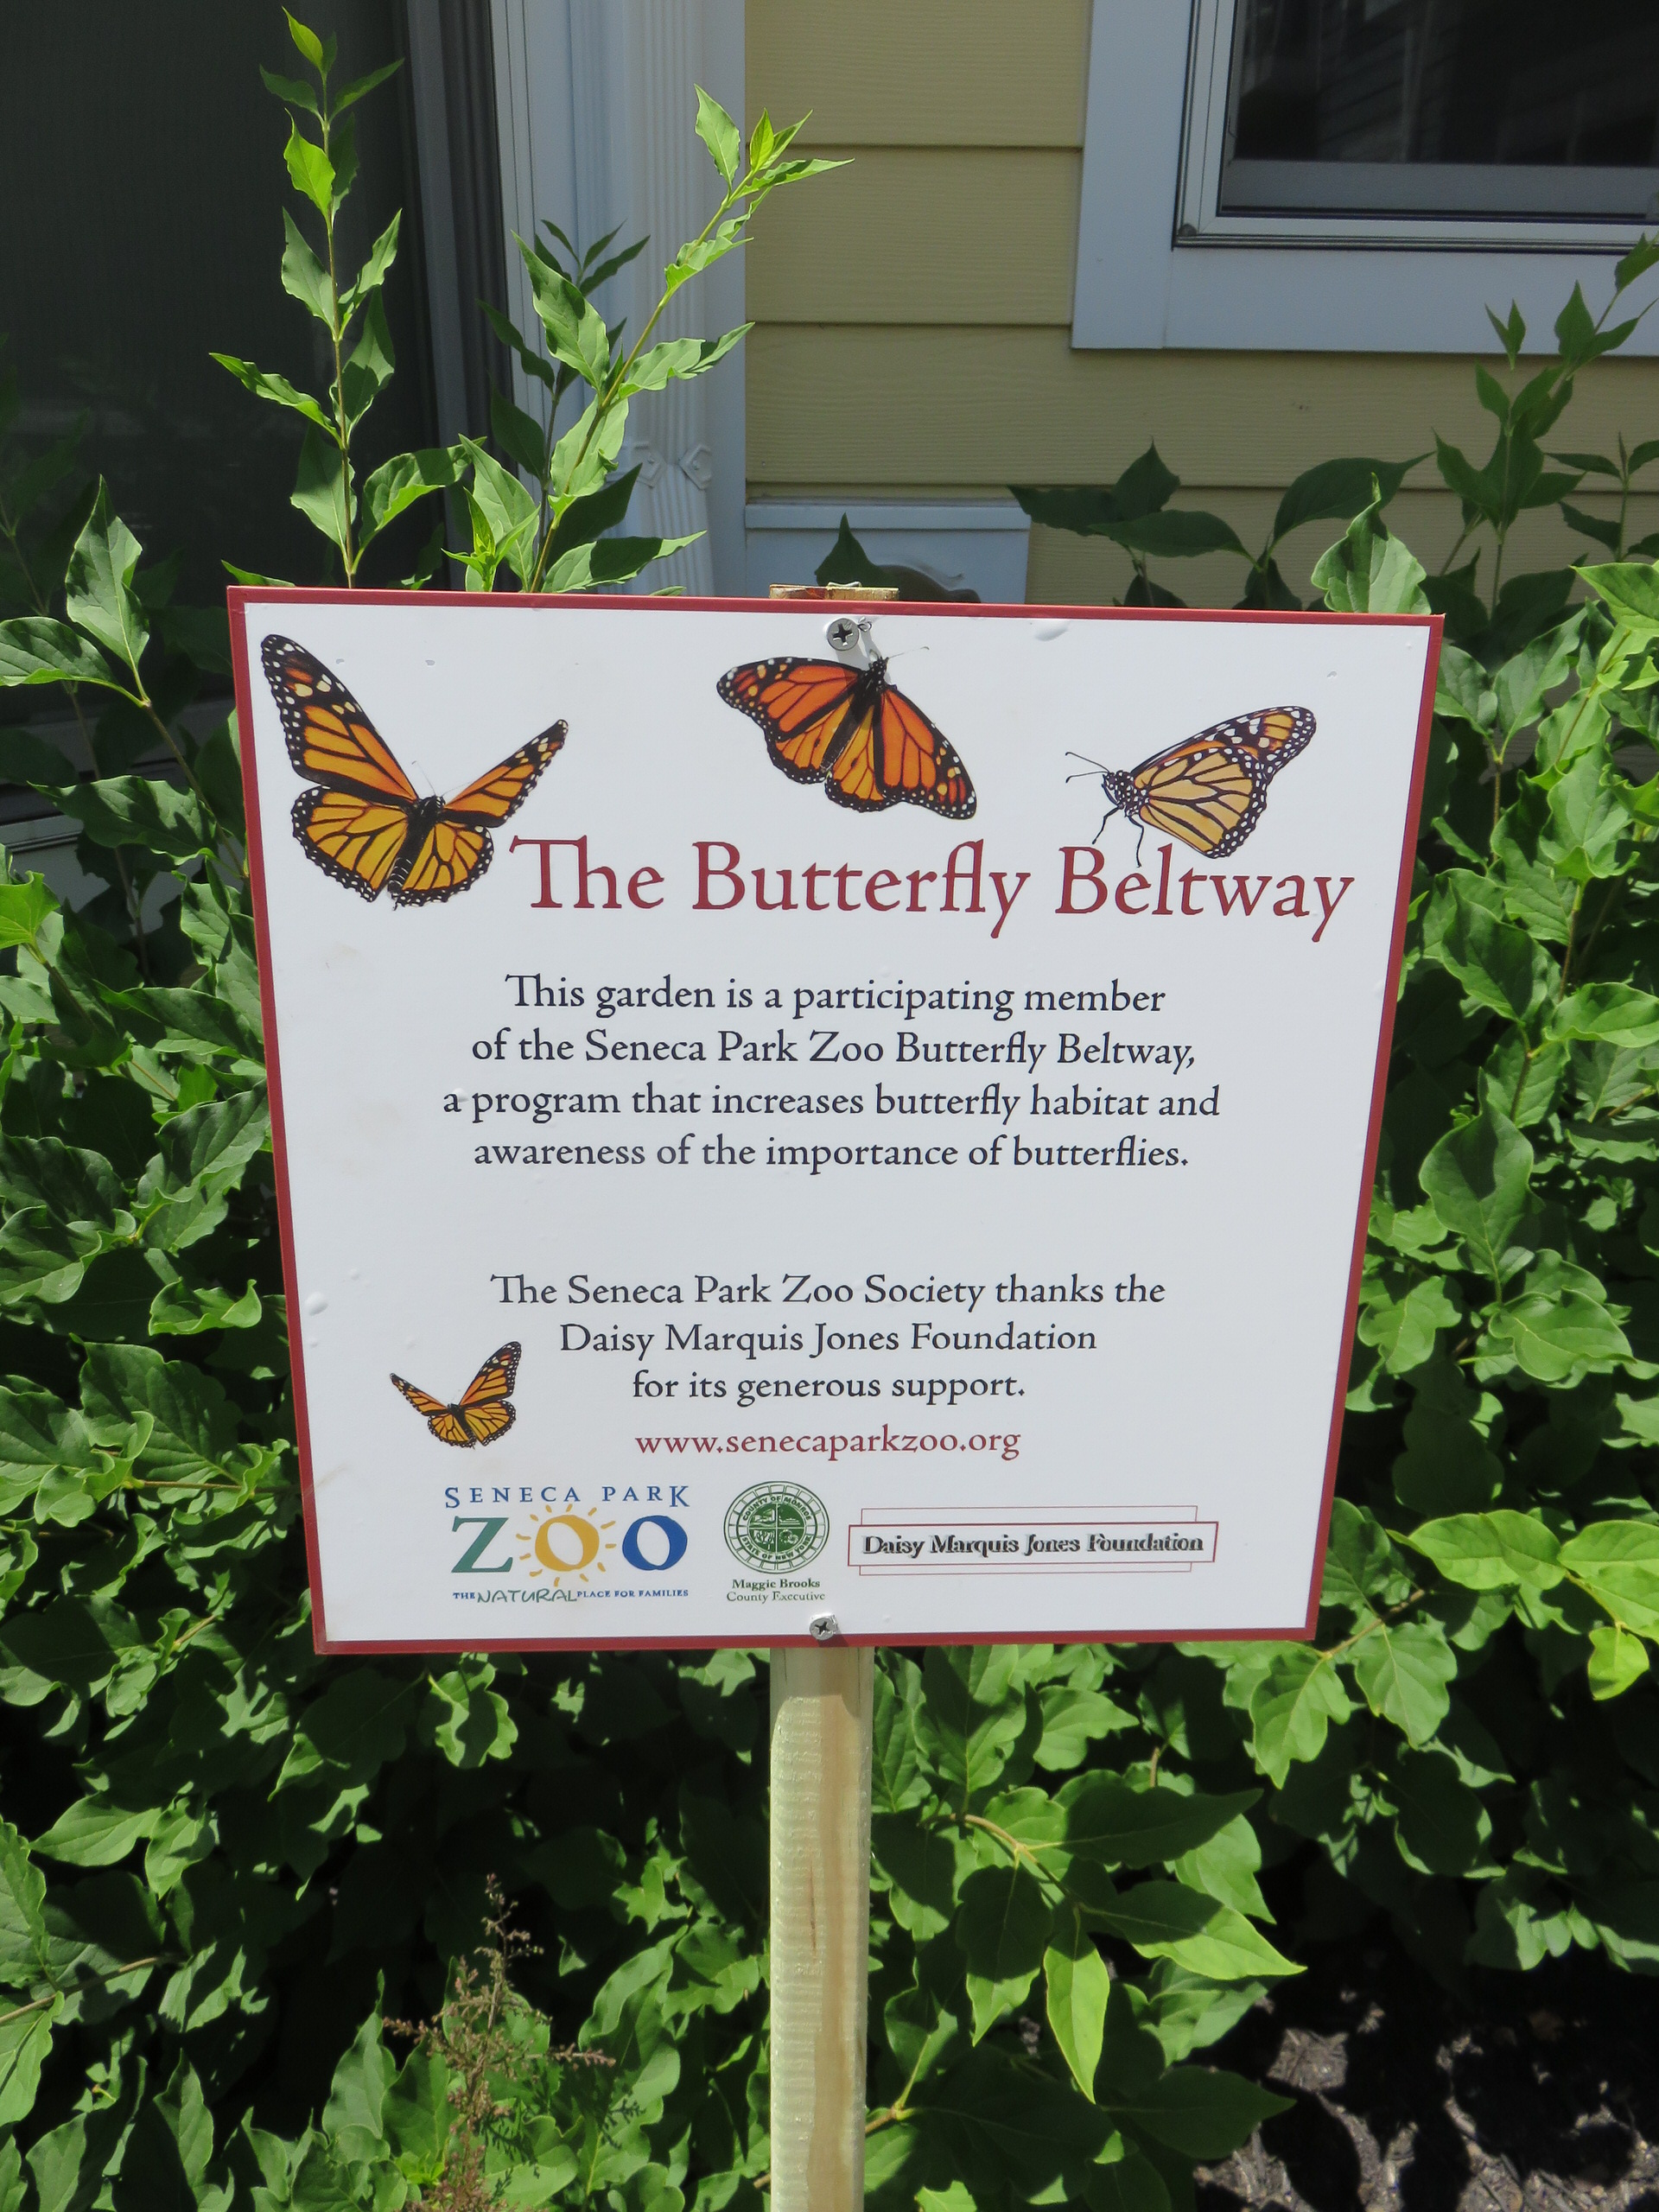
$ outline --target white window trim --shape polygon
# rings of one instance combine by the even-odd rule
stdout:
[[[1024,603],[1031,519],[1013,502],[807,500],[751,501],[746,514],[748,549],[747,589],[752,596],[765,597],[772,583],[810,583],[836,538],[842,515],[874,562],[916,567],[948,589],[973,588],[986,603]]]
[[[1207,232],[1177,237],[1184,194],[1199,194],[1220,149],[1195,130],[1195,159],[1184,180],[1182,152],[1190,82],[1197,76],[1208,110],[1218,28],[1218,0],[1093,0],[1072,341],[1077,348],[1491,353],[1495,340],[1484,309],[1517,302],[1529,327],[1528,352],[1554,352],[1553,322],[1577,281],[1597,314],[1611,291],[1614,260],[1638,236],[1640,226],[1563,226],[1561,246],[1440,243],[1402,243],[1402,226],[1356,218],[1357,235],[1324,244],[1287,244],[1285,218],[1211,218]],[[1624,352],[1659,354],[1659,315],[1643,321]],[[1512,238],[1516,226],[1482,226]]]
[[[697,233],[715,203],[716,181],[708,156],[692,136],[696,83],[702,83],[739,119],[744,115],[744,0],[492,0],[510,314],[527,334],[537,323],[513,232],[529,238],[537,221],[550,218],[582,245],[622,225],[621,244],[648,232],[647,251],[604,287],[597,302],[611,321],[624,314],[637,332],[658,294],[664,262],[683,238]],[[706,376],[632,403],[622,463],[642,467],[626,528],[643,533],[705,533],[702,542],[652,568],[634,588],[737,594],[744,589],[746,471],[742,346]],[[742,251],[729,254],[678,297],[657,334],[710,335],[744,321]],[[515,365],[516,399],[536,412],[544,394]]]

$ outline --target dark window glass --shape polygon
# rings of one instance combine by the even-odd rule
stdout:
[[[1403,214],[1641,219],[1654,213],[1659,179],[1659,11],[1592,0],[1238,0],[1229,91],[1229,144],[1220,200],[1222,213],[1269,209]]]
[[[21,436],[43,449],[85,412],[84,472],[108,477],[113,501],[152,556],[181,553],[180,602],[223,600],[221,561],[308,583],[329,575],[325,543],[289,504],[302,428],[296,417],[249,396],[208,356],[210,348],[236,354],[320,391],[329,374],[323,330],[279,284],[285,203],[319,246],[318,227],[291,193],[282,159],[287,116],[262,85],[258,65],[302,76],[279,6],[175,0],[157,10],[112,0],[11,10],[0,84],[0,141],[7,147],[7,242],[0,287],[0,323],[22,393]],[[397,365],[362,435],[365,462],[435,439],[407,67],[356,109],[360,174],[340,219],[340,260],[353,270],[397,207],[404,210],[400,252],[385,296]],[[333,0],[317,21],[337,32],[340,82],[401,53],[404,26],[400,0]],[[396,553],[419,550],[435,514],[416,511],[369,582],[391,581]]]

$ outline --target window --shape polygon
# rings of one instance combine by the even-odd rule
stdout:
[[[1564,229],[1592,244],[1659,214],[1659,22],[1596,0],[1214,0],[1198,10],[1178,238],[1313,238],[1560,244]]]
[[[1414,353],[1490,350],[1484,307],[1517,301],[1538,344],[1548,346],[1554,317],[1575,280],[1597,302],[1606,294],[1612,260],[1659,219],[1659,10],[1624,9],[1610,0],[1094,0],[1073,344]],[[1643,326],[1630,351],[1659,352],[1659,332]]]
[[[23,9],[10,20],[0,119],[10,159],[6,269],[0,312],[22,401],[18,435],[43,451],[84,416],[81,469],[108,477],[112,499],[155,559],[181,554],[180,601],[222,605],[225,559],[308,583],[324,574],[321,542],[289,504],[302,429],[295,416],[252,398],[208,357],[212,348],[245,356],[308,387],[323,375],[317,326],[280,288],[283,206],[296,206],[281,162],[287,118],[260,82],[260,63],[283,72],[296,66],[279,10],[226,8],[213,0],[173,0],[163,35],[151,10],[109,6]],[[397,206],[405,210],[398,264],[385,296],[398,369],[370,422],[372,457],[435,441],[435,430],[408,69],[357,111],[360,180],[341,219],[343,255],[360,258]],[[339,30],[341,75],[369,69],[405,48],[397,0],[334,0],[327,18]],[[410,533],[417,550],[430,524]]]

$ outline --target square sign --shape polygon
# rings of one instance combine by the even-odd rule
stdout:
[[[1439,638],[1433,619],[239,591],[231,594],[308,1535],[318,1643],[336,1649],[1263,1636],[1312,1632],[1381,1104]]]

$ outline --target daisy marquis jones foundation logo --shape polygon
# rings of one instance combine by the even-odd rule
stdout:
[[[828,1541],[831,1524],[826,1507],[813,1491],[789,1482],[753,1485],[734,1499],[728,1510],[723,1525],[724,1540],[734,1556],[753,1568],[766,1573],[785,1573],[804,1567],[820,1556]]]

